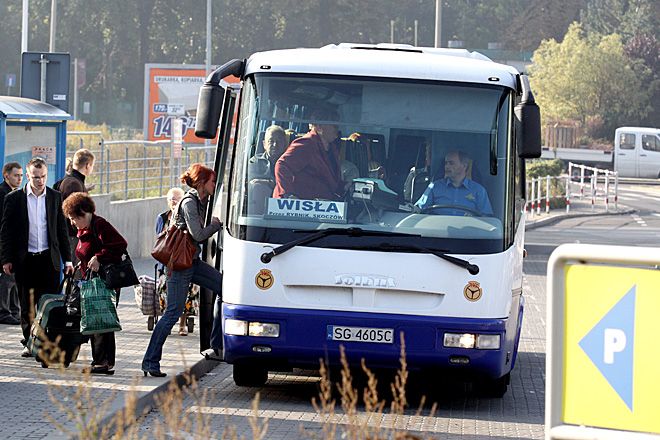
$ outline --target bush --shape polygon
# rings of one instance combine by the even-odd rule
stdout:
[[[553,176],[558,176],[562,174],[564,170],[564,166],[562,161],[560,159],[548,160],[540,159],[542,160],[537,160],[527,163],[526,170],[526,175],[528,179],[536,178],[540,177],[544,177],[548,175]]]

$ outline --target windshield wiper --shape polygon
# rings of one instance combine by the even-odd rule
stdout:
[[[455,257],[449,256],[444,252],[427,248],[422,246],[412,245],[404,245],[385,243],[380,243],[382,244],[370,248],[375,250],[392,251],[415,251],[421,253],[429,253],[465,269],[472,275],[478,274],[480,269],[477,265],[469,263],[468,261]]]
[[[310,243],[327,236],[334,235],[341,235],[354,237],[367,236],[394,236],[417,237],[421,236],[417,234],[409,234],[393,232],[383,231],[365,230],[358,227],[351,227],[349,228],[330,228],[324,229],[301,238],[284,244],[273,249],[272,251],[263,253],[259,259],[264,263],[269,263],[273,257],[281,254],[294,247]]]

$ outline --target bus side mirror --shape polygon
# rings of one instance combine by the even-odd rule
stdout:
[[[531,158],[537,158],[541,156],[541,125],[540,110],[535,101],[533,94],[529,85],[528,77],[522,75],[519,77],[522,88],[522,96],[520,102],[514,107],[516,136],[516,145],[519,157],[524,159]]]
[[[196,116],[196,120],[195,135],[200,138],[213,139],[216,135],[223,105],[223,99],[224,93],[223,89],[220,85],[220,81],[227,76],[232,75],[242,79],[245,66],[245,60],[234,59],[224,64],[209,75],[200,90]]]
[[[200,90],[198,101],[195,134],[198,137],[208,139],[214,139],[216,135],[223,103],[224,91],[220,85],[205,83]]]

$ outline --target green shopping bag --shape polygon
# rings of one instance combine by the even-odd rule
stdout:
[[[82,335],[96,334],[120,331],[121,329],[115,305],[116,301],[115,291],[108,288],[103,280],[97,276],[90,279],[83,280],[80,288],[81,304],[82,313],[80,326]]]

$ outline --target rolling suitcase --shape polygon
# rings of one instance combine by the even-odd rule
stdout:
[[[88,341],[88,337],[80,334],[80,315],[68,315],[66,311],[65,296],[61,294],[45,294],[39,300],[37,312],[31,331],[27,346],[31,351],[36,360],[45,368],[52,364],[62,363],[65,367],[77,359],[81,344]],[[62,359],[59,355],[64,352]]]

